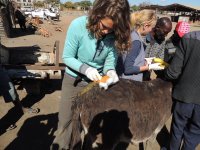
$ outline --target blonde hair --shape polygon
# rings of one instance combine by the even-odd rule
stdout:
[[[155,18],[157,18],[155,12],[152,10],[143,10],[141,11],[135,12],[131,14],[131,28],[134,29],[139,29],[142,25],[146,24],[151,25],[155,24],[157,19]]]

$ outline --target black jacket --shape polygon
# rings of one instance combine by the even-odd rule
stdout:
[[[171,62],[169,67],[165,70],[165,78],[175,80],[173,90],[172,97],[183,102],[189,103],[200,104],[200,31],[194,31],[196,32],[191,32],[185,35],[181,40],[176,50],[175,55]]]

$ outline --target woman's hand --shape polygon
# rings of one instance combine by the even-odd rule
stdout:
[[[90,67],[86,69],[85,74],[87,77],[88,78],[92,81],[97,81],[101,80],[102,77],[99,73],[96,68]]]
[[[163,70],[165,67],[160,63],[154,63],[149,65],[149,70]]]
[[[109,86],[118,82],[119,80],[118,75],[117,75],[115,70],[109,70],[106,75],[106,79],[105,77],[106,81],[100,81],[99,84],[100,88],[104,88],[105,90],[108,89]]]
[[[113,79],[112,83],[110,84],[114,84],[119,81],[119,79],[118,75],[117,75],[115,70],[109,70],[106,75]]]
[[[155,57],[148,57],[150,58],[145,58],[146,63],[149,65],[150,65]]]

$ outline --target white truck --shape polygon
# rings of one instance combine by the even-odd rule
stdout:
[[[38,9],[30,11],[25,11],[24,14],[29,17],[31,18],[34,17],[40,17],[38,18],[46,19],[46,17],[43,9]]]
[[[44,9],[44,13],[47,18],[51,20],[57,19],[58,20],[59,20],[60,14],[57,12],[50,11],[49,9]]]
[[[34,17],[38,17],[44,19],[48,19],[52,20],[56,19],[59,20],[60,14],[58,13],[52,12],[48,9],[38,9],[31,11],[27,11],[23,12],[26,13],[24,14],[31,18]]]

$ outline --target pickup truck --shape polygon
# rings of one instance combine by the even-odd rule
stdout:
[[[60,15],[61,14],[52,12],[48,9],[35,9],[37,10],[30,11],[26,11],[24,12],[26,16],[30,17],[30,18],[34,17],[38,17],[44,19],[48,19],[52,20],[55,19],[59,20]]]
[[[34,17],[40,17],[38,18],[46,19],[46,17],[43,9],[35,9],[37,10],[29,11],[25,11],[24,14],[31,18]]]
[[[44,13],[47,18],[51,20],[57,19],[58,20],[59,20],[60,14],[55,12],[53,12],[48,9],[44,9]]]

